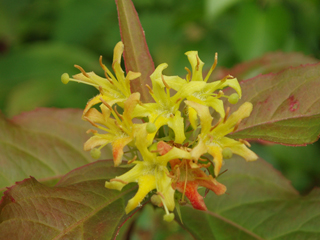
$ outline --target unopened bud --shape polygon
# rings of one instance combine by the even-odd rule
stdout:
[[[159,195],[155,194],[151,197],[151,203],[154,205],[159,207],[163,205],[162,204],[161,197]]]
[[[149,133],[153,133],[157,131],[157,128],[155,124],[150,122],[148,122],[146,128],[147,132]]]
[[[97,148],[93,148],[90,153],[93,158],[95,159],[99,159],[101,155],[101,151]]]
[[[68,73],[64,73],[61,75],[61,79],[62,83],[67,84],[69,81],[69,77]]]
[[[236,104],[239,100],[239,95],[236,93],[234,93],[230,95],[228,99],[229,103],[234,104]]]
[[[169,213],[171,214],[167,214],[163,216],[163,220],[169,222],[171,222],[174,218],[175,217],[174,213]]]

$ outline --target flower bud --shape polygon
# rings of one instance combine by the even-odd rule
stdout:
[[[90,153],[93,158],[95,159],[99,159],[101,155],[101,151],[97,148],[93,148]]]
[[[234,104],[236,104],[239,100],[239,95],[236,93],[234,93],[230,95],[228,99],[229,103]]]
[[[157,128],[155,124],[150,122],[148,122],[146,128],[147,132],[149,133],[153,133],[157,131]]]
[[[61,75],[61,79],[62,83],[67,84],[69,81],[69,77],[68,73],[64,73]]]
[[[151,203],[154,205],[159,207],[163,205],[162,204],[161,197],[159,195],[155,194],[151,197]]]
[[[167,214],[163,216],[163,220],[169,222],[171,222],[174,218],[175,217],[174,213],[169,213],[171,214]]]

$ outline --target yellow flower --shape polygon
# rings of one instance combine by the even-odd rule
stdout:
[[[185,103],[196,110],[198,115],[200,119],[201,127],[201,132],[198,137],[199,140],[197,145],[191,150],[191,155],[194,160],[198,160],[201,155],[208,153],[214,157],[213,161],[215,165],[214,172],[217,177],[222,166],[223,156],[223,150],[228,148],[235,154],[239,155],[247,161],[253,161],[257,159],[257,155],[246,147],[249,143],[242,140],[238,141],[224,136],[234,131],[234,130],[237,127],[241,120],[249,116],[252,110],[252,103],[246,102],[241,105],[237,111],[231,114],[229,118],[225,118],[224,120],[219,122],[214,126],[210,125],[213,119],[210,114],[208,107],[191,101],[186,100]]]
[[[179,91],[175,95],[171,96],[170,93],[170,88],[167,84],[167,81],[174,82],[183,80],[177,76],[165,76],[161,73],[168,65],[165,63],[159,65],[150,77],[152,81],[152,90],[149,86],[150,93],[155,101],[155,103],[147,103],[137,106],[134,112],[134,117],[148,117],[150,122],[155,124],[157,131],[162,125],[167,125],[174,131],[175,135],[175,143],[181,143],[185,140],[184,127],[184,119],[181,115],[179,108],[181,101],[191,94],[195,91],[199,91],[202,86],[195,82],[188,85],[186,84],[180,87]],[[149,142],[153,139],[155,133],[148,136]]]
[[[167,82],[169,86],[178,91],[183,87],[187,88],[186,84],[193,86],[196,82],[199,88],[187,96],[187,100],[193,101],[206,106],[212,107],[215,111],[219,113],[222,118],[224,118],[225,114],[223,103],[223,101],[219,98],[224,97],[229,98],[229,96],[225,96],[222,91],[216,92],[217,91],[229,87],[235,89],[238,95],[237,97],[241,99],[241,89],[237,79],[229,75],[221,80],[216,81],[209,83],[207,83],[208,80],[217,63],[217,54],[215,60],[215,61],[204,80],[202,70],[204,63],[200,59],[197,51],[190,51],[185,53],[187,56],[192,68],[192,77],[190,69],[185,68],[188,70],[188,74],[186,80],[182,79],[168,79]],[[189,105],[188,110],[190,122],[195,130],[197,126],[197,114],[195,109],[190,106]]]
[[[115,166],[117,166],[121,163],[123,154],[123,148],[133,140],[137,131],[141,126],[141,124],[132,124],[132,114],[135,107],[139,101],[140,97],[140,93],[132,93],[124,103],[124,111],[122,115],[117,112],[116,109],[114,110],[105,102],[100,106],[101,110],[101,114],[97,109],[93,108],[90,109],[85,113],[84,118],[90,122],[91,124],[100,129],[105,131],[107,133],[100,133],[93,131],[94,135],[85,143],[84,148],[85,151],[91,150],[98,146],[100,146],[99,150],[110,142],[112,144],[113,156]],[[114,119],[110,117],[111,112],[115,118]]]
[[[74,65],[82,72],[75,75],[71,79],[67,74],[63,74],[61,79],[63,83],[67,83],[70,81],[75,81],[80,83],[84,83],[96,87],[100,92],[100,94],[88,101],[86,108],[84,110],[84,114],[95,104],[101,103],[101,98],[111,106],[116,103],[121,104],[129,97],[131,93],[130,88],[130,80],[133,80],[139,77],[142,74],[138,73],[129,71],[126,77],[124,74],[124,72],[121,67],[121,56],[124,50],[124,46],[122,42],[118,42],[115,47],[114,50],[113,62],[112,67],[114,71],[115,77],[112,73],[102,62],[102,56],[100,57],[99,62],[105,73],[105,78],[100,77],[93,72],[85,72],[80,66]]]
[[[125,210],[128,213],[135,209],[142,201],[148,193],[154,189],[156,189],[159,196],[163,204],[167,214],[174,209],[175,205],[174,200],[174,191],[171,185],[172,179],[168,176],[169,172],[167,168],[167,164],[170,160],[178,158],[189,158],[192,156],[187,152],[177,148],[173,148],[166,154],[162,156],[156,156],[158,155],[149,151],[146,146],[147,141],[146,136],[147,133],[145,129],[141,128],[139,134],[137,134],[136,145],[144,161],[134,161],[135,166],[126,173],[111,180],[105,183],[106,188],[120,190],[127,184],[131,182],[137,182],[139,186],[138,192],[136,194],[128,203]]]

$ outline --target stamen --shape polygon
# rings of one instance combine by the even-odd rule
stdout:
[[[251,147],[251,145],[248,141],[241,139],[239,139],[239,142],[244,144],[248,147]]]
[[[230,110],[230,107],[228,107],[226,111],[225,117],[224,118],[223,123],[225,123],[229,114]]]
[[[150,94],[154,94],[153,90],[151,88],[147,83],[146,86],[148,89]]]
[[[137,156],[134,156],[134,158],[128,161],[127,164],[131,164],[133,162],[137,159]]]
[[[90,76],[86,73],[82,67],[78,65],[74,65],[74,67],[75,67],[81,71],[83,75],[87,77],[88,78],[90,78]]]
[[[101,95],[104,95],[104,92],[102,86],[99,86],[99,91]]]
[[[176,104],[183,98],[178,98],[175,103]]]
[[[212,164],[210,162],[206,164],[198,164],[199,168],[207,168]]]
[[[188,147],[189,145],[189,143],[187,141],[184,145],[183,143],[183,147]]]
[[[110,182],[115,182],[113,181],[119,182],[124,184],[128,184],[129,183],[120,179],[118,179],[114,178],[116,179],[111,179]]]
[[[221,90],[220,89],[217,95],[217,98],[219,98],[223,96],[224,94],[225,93]]]
[[[165,199],[163,194],[161,192],[157,192],[158,195],[161,196],[162,199],[164,200]]]
[[[114,110],[118,117],[123,121],[124,120],[122,115],[119,114],[117,110],[116,106],[114,106]]]
[[[92,133],[94,134],[98,132],[97,130],[90,129],[86,131],[87,134]]]
[[[89,123],[98,128],[100,127],[92,121],[86,116],[82,117],[85,119],[86,119]]]
[[[111,106],[101,97],[100,99],[103,104],[107,107],[108,107],[108,108],[111,112],[113,110]]]
[[[122,132],[126,133],[123,129],[121,125],[116,121],[115,120],[115,124]]]
[[[112,80],[108,75],[106,71],[104,73],[106,78],[110,83],[114,85],[113,81]]]
[[[102,62],[102,58],[103,58],[101,54],[99,58],[99,63],[101,67],[105,72],[107,70],[104,68],[106,68]]]
[[[233,134],[238,128],[242,120],[243,119],[239,119],[235,126],[234,127],[233,132],[232,130]]]
[[[210,129],[210,132],[214,129],[221,123],[222,119],[221,117],[218,122]]]
[[[189,167],[185,166],[186,171],[185,178],[184,187],[183,194],[181,200],[183,202],[185,202],[184,198],[186,189],[187,181],[188,172],[188,168]],[[184,162],[185,164],[185,161]]]
[[[186,76],[186,80],[189,82],[191,78],[191,71],[186,67],[185,66],[185,70],[188,72]]]
[[[227,169],[223,171],[224,172],[219,173],[218,177],[222,175],[223,174],[229,170]]]
[[[159,150],[152,150],[149,152],[153,153],[157,153],[161,151]]]
[[[165,76],[161,75],[162,81],[166,88],[169,90],[171,89],[169,85],[165,82],[164,77]]]
[[[173,118],[174,118],[174,116],[171,112],[170,114],[170,117]]]
[[[228,79],[230,79],[235,78],[231,75],[229,74],[223,78],[220,82],[223,83]]]

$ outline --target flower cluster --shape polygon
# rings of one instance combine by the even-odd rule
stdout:
[[[198,192],[198,186],[202,186],[220,195],[225,193],[226,187],[217,181],[224,158],[230,158],[233,153],[241,156],[248,161],[257,160],[257,155],[247,148],[250,144],[244,140],[237,141],[225,136],[236,130],[241,120],[249,116],[252,110],[252,104],[248,102],[243,103],[238,110],[229,115],[229,109],[225,110],[222,98],[226,98],[232,104],[237,103],[241,96],[241,89],[237,79],[229,75],[218,81],[207,82],[217,63],[217,54],[215,61],[204,79],[202,69],[204,64],[200,59],[196,51],[190,51],[186,53],[192,69],[186,68],[188,73],[185,78],[174,76],[166,76],[162,72],[167,67],[167,63],[160,64],[151,75],[152,86],[147,86],[154,102],[144,103],[140,101],[140,93],[136,92],[132,93],[130,89],[130,81],[139,77],[141,73],[128,72],[126,76],[121,67],[121,58],[124,48],[123,42],[119,42],[115,47],[112,67],[114,74],[103,64],[100,56],[100,64],[105,73],[105,79],[92,72],[85,72],[80,66],[74,65],[82,72],[70,78],[66,73],[62,75],[62,82],[67,83],[71,81],[81,82],[96,87],[100,93],[89,101],[83,112],[83,119],[91,123],[96,129],[87,130],[94,135],[84,145],[84,150],[89,151],[94,158],[100,158],[100,149],[108,144],[112,146],[114,165],[119,166],[124,158],[131,159],[128,163],[135,165],[127,173],[105,182],[105,188],[120,190],[128,183],[137,182],[139,186],[137,193],[127,204],[125,211],[129,213],[141,203],[148,193],[153,193],[152,202],[159,206],[163,206],[166,212],[164,219],[168,221],[172,220],[174,216],[172,212],[175,207],[175,189],[182,194],[181,202],[185,202],[185,195],[194,208],[202,210],[207,210],[203,198]],[[228,96],[221,90],[227,87],[233,88],[236,92]],[[219,116],[219,121],[213,121],[212,112]],[[100,111],[93,107],[99,103]],[[203,170],[212,168],[208,174]],[[123,151],[126,146],[128,150],[127,154]]]

